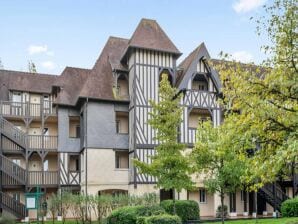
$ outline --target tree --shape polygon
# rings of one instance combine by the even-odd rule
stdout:
[[[55,222],[56,215],[58,214],[60,203],[59,197],[55,194],[54,193],[49,197],[48,204],[48,209],[52,218],[52,223],[54,224]]]
[[[35,63],[31,62],[33,61],[28,61],[28,71],[31,73],[37,73],[37,71]]]
[[[3,66],[1,58],[0,59],[0,69],[4,69],[4,66]]]
[[[270,41],[270,45],[263,48],[268,54],[268,59],[260,66],[256,66],[252,64],[244,65],[235,61],[228,62],[224,61],[218,65],[216,67],[224,84],[223,91],[224,98],[223,102],[228,111],[242,111],[232,116],[227,114],[226,119],[231,119],[234,123],[234,128],[239,134],[234,136],[240,140],[235,142],[242,153],[251,152],[249,157],[245,159],[249,165],[244,180],[255,190],[261,187],[266,183],[275,181],[281,173],[288,174],[290,164],[297,164],[298,156],[298,74],[297,62],[298,62],[297,38],[297,23],[298,19],[297,14],[297,1],[293,0],[275,0],[272,5],[265,6],[266,16],[257,19],[257,30],[259,35],[265,33]]]
[[[204,184],[207,190],[212,193],[219,193],[221,201],[221,213],[222,223],[224,223],[224,202],[225,194],[229,193],[233,193],[242,186],[240,177],[243,175],[245,164],[240,158],[240,156],[237,152],[237,148],[234,147],[232,135],[227,134],[234,124],[226,122],[222,125],[217,127],[213,127],[212,122],[208,121],[198,126],[195,146],[190,155],[190,159],[197,174],[204,177]]]
[[[160,144],[155,148],[156,152],[154,156],[151,157],[151,163],[149,164],[134,159],[134,165],[138,168],[140,173],[143,173],[157,178],[157,186],[165,189],[166,190],[175,190],[180,193],[184,189],[192,189],[193,183],[190,176],[191,170],[188,160],[183,154],[185,150],[185,145],[178,142],[178,128],[181,122],[182,109],[179,104],[181,98],[178,93],[177,89],[171,86],[168,80],[168,76],[164,73],[160,82],[159,97],[159,102],[149,101],[152,106],[152,111],[150,114],[151,117],[149,123],[156,132],[156,136],[155,138]],[[175,196],[173,200],[175,204]]]

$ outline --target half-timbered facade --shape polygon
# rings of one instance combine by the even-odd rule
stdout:
[[[92,69],[85,69],[66,67],[61,75],[34,74],[23,72],[0,70],[0,207],[2,212],[9,212],[20,218],[28,215],[24,203],[24,193],[36,191],[36,187],[41,187],[46,200],[49,194],[67,190],[89,194],[115,194],[119,193],[140,194],[154,192],[160,194],[161,199],[175,197],[179,199],[193,199],[200,204],[201,216],[214,216],[220,201],[218,195],[206,192],[201,178],[195,178],[197,190],[189,192],[185,191],[178,195],[155,188],[156,180],[152,177],[139,173],[132,163],[132,158],[150,163],[150,156],[154,154],[154,149],[158,143],[155,139],[155,131],[148,123],[151,110],[150,100],[158,101],[159,83],[163,73],[167,74],[172,85],[177,87],[183,94],[180,104],[183,109],[182,120],[177,138],[191,150],[195,142],[196,130],[199,123],[208,119],[212,120],[215,126],[220,125],[223,117],[218,101],[221,89],[219,75],[208,63],[210,56],[204,43],[201,44],[178,64],[181,53],[155,20],[142,19],[130,39],[110,37]],[[258,208],[254,207],[254,195],[239,191],[228,196],[226,201],[230,215],[267,211],[273,212],[273,192],[278,192],[277,196],[280,201],[297,193],[297,184],[291,181],[285,186],[269,186],[258,193]]]

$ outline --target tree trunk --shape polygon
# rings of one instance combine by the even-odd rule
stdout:
[[[224,224],[224,193],[221,192],[220,194],[221,202],[221,218],[222,224]]]
[[[172,197],[173,195],[173,214],[176,215],[176,207],[175,194],[175,190],[173,189],[172,195],[173,193]]]

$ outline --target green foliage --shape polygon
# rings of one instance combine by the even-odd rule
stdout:
[[[289,175],[289,165],[297,163],[298,157],[298,72],[297,64],[298,60],[298,51],[297,44],[298,40],[297,29],[298,24],[297,9],[297,1],[293,0],[276,0],[265,7],[266,13],[264,17],[257,20],[258,25],[257,30],[260,35],[266,34],[266,38],[270,40],[270,45],[264,46],[264,50],[268,53],[268,59],[260,66],[256,66],[252,64],[244,65],[235,61],[227,62],[228,58],[224,56],[225,61],[216,66],[224,85],[222,90],[224,95],[223,104],[226,108],[225,120],[234,124],[234,142],[238,149],[242,154],[251,151],[249,158],[242,157],[248,165],[244,175],[242,179],[247,185],[251,185],[251,190],[255,190],[269,182],[275,181],[280,174]],[[232,113],[240,111],[242,113]]]
[[[228,211],[227,213],[228,209],[227,205],[221,206],[222,205],[218,206],[217,210],[216,211],[216,216],[217,218],[221,218],[222,217],[222,213],[224,218],[227,216],[228,213]],[[222,208],[223,206],[223,210],[222,212]]]
[[[14,219],[8,216],[3,215],[3,216],[0,217],[0,224],[15,224],[16,223]]]
[[[199,126],[197,130],[197,140],[194,148],[190,156],[190,160],[193,164],[194,168],[198,175],[204,176],[204,185],[209,192],[215,193],[219,193],[221,200],[221,205],[223,206],[225,194],[235,192],[238,187],[239,189],[242,185],[240,178],[243,175],[245,167],[245,162],[240,159],[242,155],[238,153],[234,143],[233,123],[226,121],[221,125],[217,127],[213,127],[212,123],[208,121]]]
[[[33,61],[28,61],[28,71],[31,73],[37,73],[37,71],[35,63],[31,62]]]
[[[164,209],[159,206],[155,205],[156,206],[129,206],[120,208],[112,212],[110,216],[107,217],[107,224],[132,224],[136,223],[138,217],[143,216],[141,217],[145,217],[155,215],[165,214],[165,213]]]
[[[160,83],[159,92],[159,102],[150,101],[152,108],[152,113],[150,113],[151,118],[148,122],[156,132],[156,136],[155,139],[161,143],[156,148],[156,154],[151,157],[152,161],[150,164],[141,162],[137,160],[134,160],[134,165],[138,168],[139,172],[153,176],[157,178],[157,186],[166,189],[164,190],[176,189],[179,193],[183,189],[190,189],[193,184],[189,175],[191,171],[188,160],[183,154],[186,146],[177,142],[178,128],[181,122],[182,109],[179,104],[181,98],[180,97],[176,88],[171,87],[166,75],[164,74]]]
[[[283,217],[298,217],[298,197],[296,197],[292,199],[289,199],[283,202],[281,208],[281,212]]]
[[[197,202],[192,200],[179,200],[175,202],[176,215],[178,215],[184,222],[188,220],[199,220],[200,216],[200,212],[199,207]],[[166,212],[173,215],[174,213],[174,204],[172,200],[165,200],[160,203],[160,204],[165,210]]]
[[[163,215],[158,215],[147,217],[141,217],[137,218],[137,224],[182,224],[181,220],[179,216],[175,216],[167,214],[161,214]]]

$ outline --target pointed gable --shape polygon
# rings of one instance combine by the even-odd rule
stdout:
[[[130,40],[126,51],[122,58],[124,57],[129,49],[130,48],[138,48],[154,50],[164,52],[175,54],[175,55],[180,57],[181,53],[166,34],[155,20],[147,19],[142,19],[138,25],[132,36]]]
[[[182,61],[178,67],[181,70],[178,74],[176,85],[180,87],[181,88],[186,88],[186,84],[188,80],[192,77],[193,73],[197,71],[197,65],[202,58],[210,59],[210,56],[204,43],[202,43],[193,51]],[[219,91],[221,89],[221,85],[220,80],[218,74],[213,68],[208,66],[210,70],[210,76],[214,84]]]

